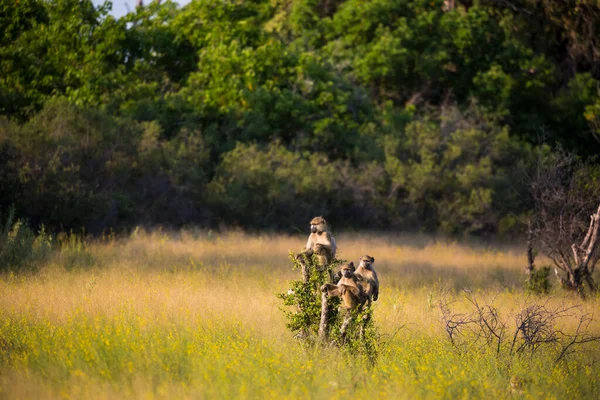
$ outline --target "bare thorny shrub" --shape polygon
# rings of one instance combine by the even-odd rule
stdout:
[[[530,192],[533,202],[533,215],[528,222],[529,274],[533,273],[533,246],[537,247],[553,262],[555,275],[564,288],[575,291],[582,297],[586,297],[586,292],[593,293],[598,292],[598,287],[593,278],[594,268],[600,258],[599,244],[600,212],[600,171],[596,166],[582,161],[562,150],[558,149],[552,153],[540,156],[534,171],[528,178]]]
[[[588,333],[589,324],[593,321],[591,315],[581,313],[580,307],[563,305],[552,307],[547,299],[543,304],[528,303],[516,314],[512,315],[513,324],[501,317],[497,307],[493,305],[495,298],[483,303],[470,291],[464,290],[466,299],[470,305],[470,311],[463,313],[455,313],[451,308],[454,301],[448,300],[448,291],[443,289],[437,303],[440,310],[445,330],[453,346],[461,352],[473,347],[480,347],[493,349],[498,356],[506,356],[510,358],[517,355],[526,354],[533,355],[542,349],[546,349],[555,353],[555,362],[557,363],[573,352],[578,345],[593,342],[600,342],[600,336]],[[570,331],[560,328],[560,324],[573,319],[577,321],[575,329]]]

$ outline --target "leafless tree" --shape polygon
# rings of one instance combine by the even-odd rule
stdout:
[[[586,286],[590,292],[596,292],[598,288],[592,277],[596,263],[600,257],[598,249],[598,233],[600,221],[600,171],[597,166],[582,161],[560,149],[552,153],[539,157],[535,170],[530,178],[529,188],[533,200],[534,210],[529,226],[531,238],[543,253],[553,261],[555,274],[562,286],[577,292],[584,298]]]
[[[442,315],[442,320],[447,334],[453,346],[457,347],[457,337],[461,335],[464,327],[470,323],[470,320],[467,314],[459,314],[453,313],[450,307],[453,303],[452,301],[448,301],[446,296],[441,295],[439,300],[438,305]]]
[[[515,328],[510,328],[508,322],[500,316],[498,309],[493,305],[495,298],[484,304],[480,302],[472,292],[465,290],[466,299],[471,304],[470,311],[456,314],[451,308],[453,302],[448,300],[447,293],[441,293],[438,305],[442,315],[442,321],[452,345],[459,350],[466,349],[476,346],[493,349],[499,357],[502,354],[512,357],[521,354],[534,354],[539,350],[544,348],[557,354],[555,361],[559,362],[581,345],[593,342],[600,342],[600,336],[588,333],[589,324],[593,321],[590,315],[582,314],[579,306],[569,306],[563,305],[553,306],[549,305],[549,300],[541,304],[533,303],[525,304],[519,313],[513,315]],[[574,319],[579,320],[575,331],[567,331],[560,328],[562,322]]]
[[[494,346],[497,354],[499,354],[505,337],[506,325],[499,316],[497,308],[493,305],[495,297],[484,305],[480,304],[475,296],[471,292],[467,292],[465,296],[475,309],[475,311],[472,315],[472,320],[477,328],[475,332],[478,337],[484,340],[487,346]]]
[[[567,355],[573,351],[572,347],[581,344],[600,341],[600,336],[588,334],[587,330],[593,319],[587,314],[579,315],[579,320],[578,325],[574,334],[569,335],[559,331],[560,335],[566,339],[561,342],[561,350],[555,362],[559,362]]]
[[[493,305],[494,298],[485,304],[481,304],[473,293],[469,290],[464,290],[465,296],[467,300],[473,307],[474,311],[467,313],[453,313],[450,307],[452,303],[447,301],[445,295],[441,296],[438,305],[442,315],[442,319],[447,333],[452,344],[457,347],[461,344],[471,345],[483,342],[483,345],[487,347],[494,346],[497,354],[500,354],[505,337],[506,325],[499,317],[498,309]],[[461,337],[462,343],[458,342]]]
[[[558,343],[560,338],[564,335],[556,329],[556,323],[559,319],[571,316],[571,311],[577,307],[565,307],[549,308],[547,302],[543,304],[531,304],[522,309],[520,313],[515,316],[515,329],[511,346],[510,353],[520,353],[529,349],[532,353],[541,345]]]

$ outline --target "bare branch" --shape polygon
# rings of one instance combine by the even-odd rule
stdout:
[[[560,319],[572,315],[571,311],[578,308],[577,306],[569,307],[562,306],[555,309],[550,309],[546,307],[547,302],[541,305],[537,304],[531,305],[522,310],[515,318],[516,326],[510,351],[510,354],[519,353],[527,349],[533,352],[541,345],[546,344],[559,343],[561,333],[555,329],[556,322]],[[522,343],[518,343],[520,337]]]
[[[560,261],[564,267],[564,269],[570,273],[571,274],[573,274],[573,270],[567,259],[560,249],[558,252]]]
[[[531,174],[530,191],[534,204],[534,212],[528,227],[535,245],[554,262],[556,275],[563,286],[576,291],[584,298],[585,294],[583,289],[586,285],[591,292],[597,289],[590,274],[600,258],[598,247],[598,232],[600,228],[600,207],[597,202],[600,197],[600,180],[595,177],[600,173],[598,166],[580,160],[560,148],[553,153],[539,157],[535,171]],[[564,274],[558,274],[560,269]],[[591,219],[587,219],[592,214]]]
[[[572,244],[571,248],[572,250],[575,263],[575,265],[579,265],[579,259],[577,246],[574,244]]]
[[[549,298],[543,304],[525,304],[520,312],[514,316],[515,328],[511,341],[507,336],[507,325],[500,316],[498,311],[493,305],[495,298],[482,306],[474,294],[465,290],[465,297],[475,311],[468,313],[453,313],[449,306],[453,303],[441,298],[439,303],[443,322],[447,333],[452,344],[455,348],[469,347],[481,343],[488,348],[495,348],[496,353],[499,357],[503,352],[511,357],[529,350],[532,355],[541,348],[549,348],[557,351],[556,363],[562,360],[573,351],[574,346],[592,342],[600,342],[600,336],[587,333],[592,319],[588,314],[579,315],[580,305],[571,306],[563,305],[555,307],[549,306]],[[574,332],[564,332],[558,328],[563,320],[577,317],[578,325]]]
[[[589,326],[592,321],[592,319],[589,315],[585,314],[580,316],[580,319],[576,331],[573,335],[564,335],[568,338],[567,342],[562,344],[562,348],[560,353],[555,362],[557,363],[563,359],[567,355],[570,348],[575,345],[588,343],[593,342],[600,342],[600,336],[596,335],[590,335],[584,332]]]
[[[580,246],[581,249],[584,249],[587,245],[588,241],[590,238],[592,233],[594,222],[594,217],[592,214],[590,217],[590,224],[587,233]]]
[[[582,269],[586,269],[591,256],[597,245],[598,230],[599,226],[600,214],[600,205],[595,214],[590,217],[592,218],[593,232],[591,238],[590,237],[588,247],[586,253],[582,262]]]

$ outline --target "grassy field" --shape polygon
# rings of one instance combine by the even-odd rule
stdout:
[[[240,233],[216,234],[199,231],[173,234],[135,232],[130,238],[87,243],[66,240],[61,251],[36,274],[4,275],[0,280],[0,398],[308,398],[323,399],[359,396],[377,398],[545,398],[600,398],[600,343],[574,344],[559,363],[560,343],[547,344],[519,353],[509,351],[516,325],[515,315],[530,305],[542,304],[549,310],[576,306],[550,325],[569,337],[577,330],[579,315],[588,314],[597,319],[600,299],[581,300],[557,290],[544,297],[529,296],[522,290],[524,251],[519,248],[495,248],[433,241],[425,237],[337,235],[340,258],[356,261],[365,252],[375,257],[381,285],[380,299],[374,305],[375,324],[381,335],[376,365],[334,347],[311,349],[300,346],[290,333],[276,293],[286,291],[290,279],[298,279],[299,271],[292,271],[288,253],[302,248],[304,237],[248,236]],[[508,333],[500,350],[466,332],[452,346],[438,305],[441,300],[459,314],[474,311],[461,288],[468,288],[482,305],[492,301]],[[600,323],[595,320],[584,326],[587,335],[600,335]]]

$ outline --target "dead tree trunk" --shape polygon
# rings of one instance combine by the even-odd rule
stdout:
[[[354,316],[352,310],[347,310],[344,316],[344,319],[342,324],[340,328],[340,335],[343,341],[345,341],[347,329]]]
[[[552,258],[555,264],[554,272],[563,287],[576,291],[583,297],[584,295],[584,283],[591,293],[598,291],[598,287],[592,276],[597,259],[598,235],[600,224],[600,205],[594,214],[590,215],[590,223],[587,232],[585,236],[580,244],[574,243],[571,244],[571,254],[563,254],[560,252]],[[567,275],[561,274],[561,272]]]
[[[301,269],[303,283],[306,284],[308,283],[310,277],[308,267],[305,259],[300,259]]]
[[[323,292],[321,296],[321,315],[319,329],[318,334],[319,340],[323,341],[327,339],[328,327],[329,306],[327,294],[326,292]]]
[[[370,306],[367,313],[367,314],[364,315],[362,319],[362,323],[360,327],[359,337],[362,338],[364,338],[365,332],[368,324],[369,324],[371,317],[371,311]]]
[[[598,247],[598,234],[600,227],[600,181],[597,177],[600,170],[597,165],[583,161],[559,148],[553,152],[539,157],[537,164],[530,177],[529,188],[532,197],[534,208],[529,227],[534,242],[547,257],[553,261],[555,276],[564,288],[577,292],[582,298],[588,293],[597,292],[598,288],[592,277],[595,265],[600,259]]]
[[[534,270],[534,257],[535,259],[533,248],[533,231],[531,225],[531,220],[528,224],[527,241],[527,264],[526,271],[525,271],[528,276],[531,276]]]

